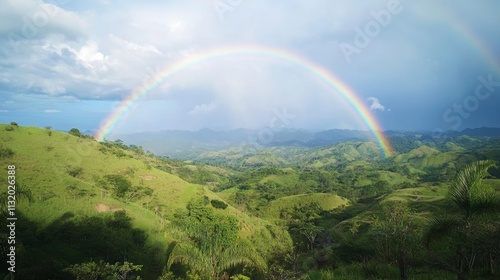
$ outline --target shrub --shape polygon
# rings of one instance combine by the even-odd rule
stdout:
[[[13,131],[14,129],[14,127],[9,125],[5,127],[5,130],[8,131]]]
[[[122,264],[118,262],[114,264],[106,263],[101,260],[99,263],[93,262],[95,261],[84,263],[71,265],[63,270],[73,275],[77,279],[128,279],[133,278],[133,276],[136,272],[140,272],[143,266],[141,265],[135,265],[126,261]],[[136,279],[141,279],[137,277]]]
[[[79,176],[83,171],[83,168],[79,167],[71,167],[69,168],[68,168],[67,172],[70,176],[75,177]]]
[[[13,126],[18,127],[18,123],[16,122],[11,122],[10,125]]]
[[[308,274],[308,280],[332,280],[334,279],[334,275],[332,271],[326,270],[313,270],[315,271],[310,271]]]
[[[80,131],[76,128],[73,128],[69,130],[69,134],[77,137],[81,137],[82,135]]]
[[[126,193],[131,187],[132,186],[130,181],[123,176],[121,175],[106,175],[105,178],[114,188],[114,192],[117,197],[123,197]]]
[[[211,200],[211,205],[215,208],[222,209],[226,209],[228,205],[224,202],[220,200]]]
[[[14,151],[12,149],[8,148],[6,148],[0,147],[0,158],[10,158],[14,155]]]
[[[125,156],[127,155],[124,151],[120,149],[117,149],[113,151],[113,155],[114,154],[118,157],[120,158]]]

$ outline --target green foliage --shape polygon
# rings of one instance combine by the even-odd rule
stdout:
[[[231,171],[217,166],[211,166],[204,164],[195,163],[191,162],[180,162],[164,156],[158,158],[159,160],[156,167],[159,169],[178,176],[183,179],[191,183],[198,184],[213,186],[217,186],[227,181],[227,178]],[[142,146],[138,148],[142,150]]]
[[[215,200],[217,199],[209,201],[214,208],[222,209],[226,209],[228,205],[224,202],[220,200]]]
[[[246,276],[241,274],[237,274],[237,275],[230,276],[232,277],[229,279],[234,280],[250,280],[250,278]]]
[[[80,131],[76,128],[71,128],[68,133],[71,135],[78,137],[82,137],[82,135]]]
[[[487,161],[480,161],[472,163],[459,172],[452,184],[450,190],[450,198],[460,209],[465,211],[466,218],[468,218],[475,213],[484,210],[492,208],[494,194],[493,190],[486,188],[482,185],[482,179],[488,175],[488,170],[497,164],[493,161],[485,160]]]
[[[372,143],[354,142],[319,148],[299,147],[272,147],[254,151],[236,148],[230,153],[214,155],[233,169],[191,161],[181,162],[173,159],[152,157],[139,146],[127,146],[121,141],[99,143],[83,136],[78,138],[55,132],[49,139],[47,130],[25,127],[8,134],[0,127],[0,144],[16,152],[8,158],[0,157],[5,166],[15,163],[33,196],[32,203],[19,203],[17,235],[20,273],[16,277],[23,279],[36,275],[41,279],[68,279],[70,274],[62,272],[64,267],[96,260],[93,271],[100,271],[98,259],[110,264],[125,260],[145,265],[140,275],[146,279],[157,279],[166,263],[172,271],[164,273],[163,279],[179,279],[244,278],[248,275],[253,279],[300,279],[330,277],[334,268],[335,279],[394,279],[401,276],[399,264],[406,262],[411,279],[449,279],[452,271],[456,275],[468,275],[471,279],[496,278],[494,264],[499,262],[500,227],[497,201],[500,190],[499,169],[491,169],[477,180],[470,176],[456,182],[453,178],[462,176],[457,169],[479,159],[500,159],[500,142],[481,138],[453,138],[442,143],[427,143],[420,136],[406,137],[398,155],[382,161],[376,154],[378,148]],[[430,217],[427,237],[429,253],[425,252],[420,239],[421,217]],[[224,211],[215,210],[218,201],[227,205]],[[23,185],[19,185],[15,199],[22,198]]]
[[[124,280],[129,279],[131,273],[138,272],[142,269],[142,265],[135,265],[131,263],[125,261],[123,264],[119,263],[112,264],[106,263],[101,260],[99,263],[94,262],[90,262],[72,265],[64,270],[68,272],[74,276],[78,280],[120,280]],[[135,278],[140,280],[140,277]]]
[[[74,276],[78,280],[95,280],[104,278],[105,280],[109,275],[102,271],[105,265],[101,260],[100,264],[93,262],[78,264],[72,265],[64,270],[68,272]]]
[[[461,212],[445,216],[437,215],[431,218],[426,234],[426,242],[428,247],[432,249],[437,256],[435,261],[444,265],[447,269],[456,274],[459,279],[467,279],[479,262],[485,264],[493,275],[495,270],[492,264],[500,259],[497,254],[500,250],[500,227],[498,210],[499,200],[493,190],[487,188],[483,183],[483,178],[488,176],[488,170],[497,164],[492,161],[477,161],[468,165],[459,172],[450,187],[450,199]]]
[[[115,149],[114,151],[113,149],[113,154],[114,154],[119,158],[125,157],[127,154],[121,149]]]
[[[17,122],[11,122],[10,125],[13,126],[18,127],[19,126]]]
[[[72,176],[73,177],[77,177],[83,173],[83,168],[79,166],[75,166],[71,167],[68,167],[67,170],[68,175]]]
[[[4,129],[6,130],[4,131],[14,131],[14,127],[9,125],[7,127],[6,125]]]
[[[179,278],[178,279],[172,271],[164,271],[161,276],[159,276],[157,280],[178,280]]]
[[[262,270],[265,269],[265,262],[256,253],[249,243],[239,240],[238,235],[239,226],[236,218],[234,217],[215,213],[213,209],[206,207],[206,202],[203,200],[190,203],[188,216],[176,221],[177,226],[182,229],[186,233],[190,240],[182,241],[177,243],[170,254],[167,266],[169,268],[175,263],[181,263],[189,266],[192,272],[196,272],[203,279],[218,279],[230,269],[242,265],[249,265]]]
[[[11,148],[5,147],[0,146],[0,158],[6,159],[11,158],[14,156],[14,152]]]
[[[112,185],[114,193],[117,197],[123,198],[127,192],[131,189],[132,184],[131,183],[128,179],[121,175],[105,175],[104,177],[107,181],[109,183]]]
[[[336,278],[334,278],[334,274],[332,271],[326,270],[313,270],[315,271],[310,271],[307,276],[307,280],[332,280]]]
[[[383,215],[377,225],[372,231],[378,254],[382,257],[393,263],[398,267],[400,274],[400,279],[408,279],[410,271],[410,266],[416,261],[421,242],[421,226],[417,220],[418,217],[408,209],[407,205],[399,202],[386,204],[383,211]]]

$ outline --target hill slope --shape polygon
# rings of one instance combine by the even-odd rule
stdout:
[[[203,186],[189,183],[172,174],[154,168],[158,163],[158,159],[152,158],[141,152],[123,149],[118,145],[97,142],[90,138],[73,136],[65,133],[30,127],[16,127],[0,125],[0,163],[4,168],[7,177],[7,165],[15,165],[18,189],[31,193],[31,201],[19,201],[17,208],[19,224],[17,235],[19,242],[19,265],[26,276],[39,275],[37,279],[46,279],[71,264],[98,258],[111,262],[127,260],[144,265],[143,275],[147,280],[157,277],[163,270],[170,247],[181,235],[170,223],[178,213],[184,212],[191,201],[205,197],[209,200],[223,200]],[[263,242],[270,229],[279,232],[269,222],[249,216],[230,206],[223,210],[215,209],[222,214],[236,217],[240,226],[240,237],[251,238],[256,243]]]

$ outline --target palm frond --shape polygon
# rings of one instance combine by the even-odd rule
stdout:
[[[488,170],[492,167],[496,167],[496,161],[484,160],[472,163],[468,165],[458,173],[450,188],[450,196],[452,201],[461,209],[465,210],[468,217],[474,210],[475,204],[486,206],[485,202],[489,200],[488,193],[486,189],[482,185],[482,179],[488,175]]]
[[[31,190],[22,184],[17,183],[15,187],[15,194],[16,200],[17,202],[21,202],[23,200],[27,198],[28,202],[33,202],[33,198]],[[0,201],[4,206],[7,202],[9,196],[7,192],[4,192],[0,194]]]
[[[447,236],[454,231],[464,223],[464,220],[457,217],[445,217],[434,217],[430,219],[428,227],[424,237],[425,242],[427,247],[429,248],[431,243],[435,240],[439,239],[443,237]]]
[[[177,243],[171,253],[168,259],[167,266],[168,270],[174,263],[178,263],[182,264],[187,265],[192,269],[197,271],[206,272],[210,271],[209,262],[206,255],[205,255],[194,245],[190,243]]]
[[[250,244],[243,242],[239,242],[239,244],[230,247],[226,249],[220,257],[220,272],[223,272],[233,267],[240,265],[247,265],[255,268],[261,272],[265,272],[267,268],[267,265],[265,261],[255,250]]]

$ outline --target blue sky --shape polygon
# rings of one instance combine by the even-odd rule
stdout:
[[[313,1],[211,0],[160,1],[104,0],[73,1],[63,0],[42,1],[26,0],[0,1],[0,122],[16,121],[22,125],[49,126],[63,131],[75,127],[84,130],[96,130],[128,94],[148,77],[175,62],[212,48],[240,44],[260,45],[288,50],[326,68],[356,91],[385,129],[410,130],[461,130],[469,127],[500,126],[500,36],[499,1],[439,1],[381,0],[361,1],[317,0]],[[161,83],[116,126],[117,133],[179,129],[194,130],[207,127],[212,129],[255,128],[268,126],[278,111],[286,110],[295,117],[285,125],[292,128],[326,129],[335,128],[365,129],[364,125],[340,98],[301,69],[266,58],[228,57],[196,65]]]

